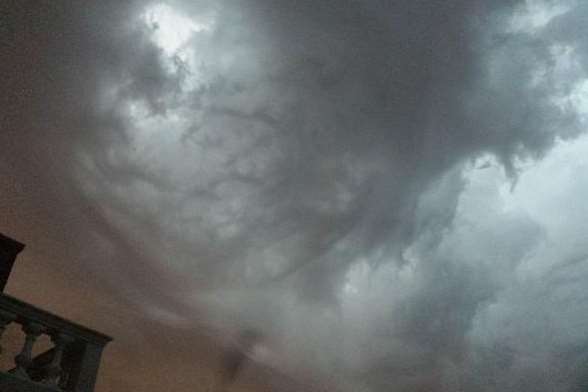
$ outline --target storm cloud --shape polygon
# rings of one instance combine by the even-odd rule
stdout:
[[[91,5],[66,2],[4,2],[2,6],[2,113],[0,120],[2,207],[8,229],[28,239],[66,248],[57,268],[73,269],[137,313],[140,320],[152,320],[176,335],[191,336],[204,328],[220,335],[246,327],[264,331],[288,358],[276,367],[313,370],[354,391],[516,391],[578,391],[586,387],[588,348],[586,209],[581,202],[586,191],[586,85],[588,5],[578,1],[342,1],[176,1],[95,2]]]

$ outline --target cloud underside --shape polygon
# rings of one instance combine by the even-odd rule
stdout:
[[[582,134],[587,107],[585,74],[588,7],[581,2],[521,1],[279,1],[174,1],[164,3],[103,1],[89,6],[53,2],[45,6],[9,6],[10,60],[1,66],[16,76],[6,82],[2,141],[7,145],[15,179],[30,165],[44,169],[37,180],[57,205],[55,215],[76,214],[75,237],[107,256],[99,262],[86,254],[81,266],[144,314],[180,329],[201,318],[220,328],[255,327],[279,340],[296,368],[301,362],[338,377],[355,391],[499,391],[576,391],[587,386],[588,339],[586,209],[581,202],[588,191],[585,155],[588,145]]]

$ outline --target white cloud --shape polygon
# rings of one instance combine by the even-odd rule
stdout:
[[[212,20],[199,22],[193,20],[188,16],[168,5],[163,3],[149,6],[143,13],[143,19],[153,30],[152,36],[155,44],[165,51],[168,56],[177,54],[179,50],[183,50],[193,34],[200,32],[210,31],[214,24]]]

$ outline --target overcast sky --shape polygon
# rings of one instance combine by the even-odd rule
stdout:
[[[293,379],[311,377],[344,391],[489,391],[581,392],[588,388],[588,186],[588,136],[584,136],[588,111],[588,2],[577,0],[318,0],[22,1],[3,1],[0,7],[0,231],[28,244],[7,291],[115,336],[106,356],[97,392],[150,391],[206,391],[216,356],[211,348],[246,327],[261,330],[267,338],[257,360]]]

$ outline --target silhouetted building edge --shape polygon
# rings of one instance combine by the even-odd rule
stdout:
[[[0,233],[0,292],[3,292],[6,285],[8,281],[12,268],[17,255],[24,249],[25,245],[15,240]]]

